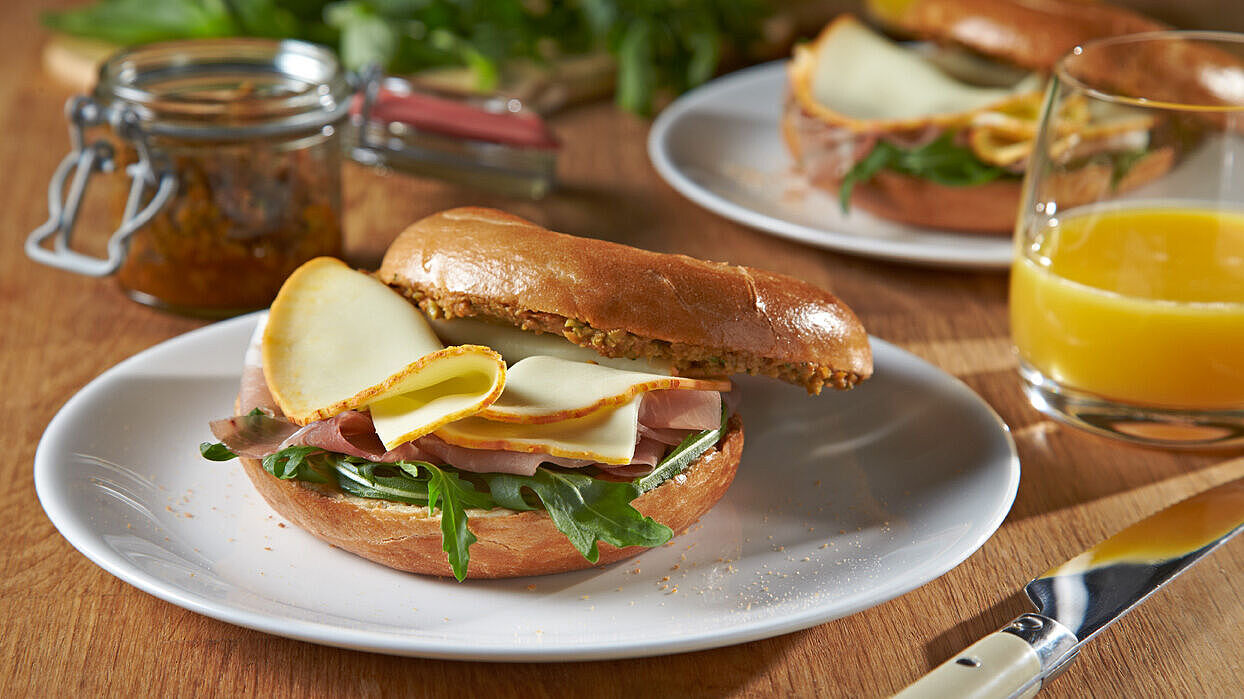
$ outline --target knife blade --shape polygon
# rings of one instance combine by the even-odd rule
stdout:
[[[1031,580],[1024,589],[1038,611],[1024,614],[941,665],[895,696],[904,699],[931,697],[1032,697],[1048,681],[1059,674],[1093,637],[1244,528],[1244,477],[1192,496],[1131,525],[1093,547]]]

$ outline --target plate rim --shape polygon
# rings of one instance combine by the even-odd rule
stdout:
[[[61,536],[83,556],[113,576],[161,600],[220,621],[266,633],[327,646],[405,656],[495,662],[554,662],[636,658],[697,651],[751,642],[817,626],[883,604],[938,579],[964,562],[991,538],[1008,515],[1017,495],[1021,472],[1017,449],[1008,426],[986,401],[955,376],[886,341],[870,336],[875,353],[891,355],[924,366],[939,374],[949,390],[955,391],[990,417],[1009,452],[1005,462],[994,467],[1006,469],[1006,485],[990,516],[979,525],[979,535],[963,542],[954,556],[941,560],[927,573],[887,591],[881,596],[838,607],[815,606],[795,613],[750,622],[735,630],[715,630],[668,638],[524,648],[470,645],[452,641],[447,644],[416,636],[404,637],[381,631],[359,629],[304,619],[290,619],[274,612],[259,612],[214,601],[170,583],[151,578],[120,557],[95,547],[89,533],[79,531],[66,503],[54,496],[57,487],[51,481],[52,444],[79,405],[90,402],[106,381],[172,345],[197,343],[202,336],[232,331],[236,325],[252,325],[262,311],[196,329],[162,341],[106,369],[71,396],[47,425],[37,447],[33,466],[36,495],[46,515]]]
[[[900,241],[890,241],[813,227],[768,215],[743,206],[698,184],[674,163],[669,144],[671,130],[704,102],[711,102],[723,92],[745,82],[768,82],[784,72],[786,60],[780,59],[741,69],[716,78],[682,95],[664,109],[652,123],[647,142],[648,156],[659,176],[680,194],[708,211],[758,231],[828,250],[919,266],[962,270],[1004,271],[1010,267],[1013,255],[1011,238],[998,239],[999,253],[963,251],[944,253],[922,246],[913,247]],[[960,236],[966,241],[980,241],[983,235],[950,231],[935,231],[940,235]],[[776,140],[779,126],[775,122],[773,132]]]

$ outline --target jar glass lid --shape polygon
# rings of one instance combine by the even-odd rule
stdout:
[[[335,54],[326,48],[303,41],[231,38],[195,40],[149,44],[117,53],[103,64],[94,96],[105,103],[124,102],[131,106],[150,133],[184,138],[234,138],[262,136],[317,128],[342,118],[349,107],[352,90]]]

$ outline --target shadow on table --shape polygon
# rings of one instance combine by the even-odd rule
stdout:
[[[1022,475],[1018,496],[1009,517],[1010,522],[1078,506],[1168,481],[1190,477],[1199,482],[1196,489],[1208,486],[1208,482],[1200,484],[1210,470],[1239,458],[1242,450],[1197,451],[1160,449],[1138,446],[1090,434],[1047,419],[1012,429],[1022,465]],[[1137,512],[1137,518],[1149,513]],[[1130,522],[1120,522],[1120,528]]]
[[[459,696],[482,687],[492,688],[474,696],[529,698],[536,697],[711,697],[747,694],[746,686],[771,672],[770,665],[789,659],[790,650],[804,632],[713,650],[656,657],[608,661],[557,663],[490,663],[406,658],[337,649],[268,636],[255,631],[240,639],[238,651],[248,658],[264,657],[263,647],[281,657],[297,656],[300,670],[261,661],[253,669],[264,677],[256,677],[258,687],[290,686],[292,671],[295,686],[312,681],[315,696]],[[275,649],[271,645],[293,644],[297,648]]]
[[[1017,591],[988,608],[957,624],[929,641],[924,647],[925,657],[930,669],[940,665],[985,636],[1000,629],[1006,623],[1024,613],[1036,611],[1033,605],[1022,590]],[[911,677],[912,682],[919,678]]]

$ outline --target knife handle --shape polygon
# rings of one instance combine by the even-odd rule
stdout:
[[[987,636],[936,668],[896,695],[896,699],[929,699],[945,697],[961,697],[965,699],[1000,699],[1012,697],[1031,698],[1041,689],[1042,681],[1060,672],[1074,655],[1078,640],[1070,630],[1053,619],[1036,614],[1024,614],[1002,629]]]

